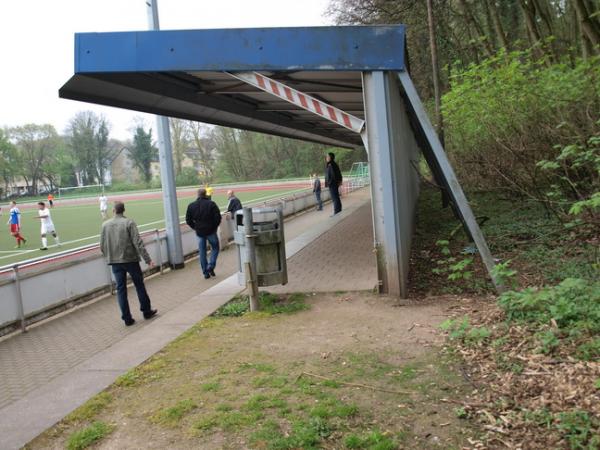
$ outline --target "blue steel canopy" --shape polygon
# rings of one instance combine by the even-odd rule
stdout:
[[[363,119],[364,111],[361,72],[374,70],[401,71],[405,69],[405,31],[403,25],[388,26],[376,26],[158,31],[104,33],[83,33],[75,35],[75,74],[59,91],[60,97],[267,133],[345,147],[361,146],[362,142],[358,135],[338,125],[237,80],[224,72],[257,71]]]

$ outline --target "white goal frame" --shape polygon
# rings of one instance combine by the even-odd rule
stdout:
[[[60,199],[62,195],[62,192],[67,191],[75,191],[79,189],[85,189],[89,188],[100,187],[100,193],[104,193],[105,189],[105,185],[103,184],[95,184],[91,185],[74,186],[70,187],[59,187],[58,190],[58,198]]]

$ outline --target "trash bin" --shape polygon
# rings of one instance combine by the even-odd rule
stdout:
[[[257,281],[259,287],[288,284],[284,232],[283,213],[281,208],[265,208],[252,208],[253,223],[250,232],[254,240]],[[238,256],[238,280],[241,285],[246,285],[246,278],[244,272],[244,263],[252,261],[252,256],[248,252],[246,236],[248,232],[243,221],[243,210],[238,210],[235,216],[235,222],[234,241],[237,246]]]

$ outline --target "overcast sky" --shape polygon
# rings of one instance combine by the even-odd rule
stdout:
[[[57,98],[58,90],[73,74],[73,36],[75,32],[135,31],[148,29],[145,0],[13,0],[0,2],[0,127],[21,125],[27,123],[52,123],[59,133],[63,133],[70,118],[79,110],[91,110],[104,114],[111,124],[111,137],[128,139],[134,117],[142,115],[153,125],[151,116],[135,112]],[[184,29],[304,26],[328,25],[328,20],[323,14],[330,0],[158,0],[161,29]]]

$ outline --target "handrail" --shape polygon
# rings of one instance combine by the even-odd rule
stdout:
[[[72,256],[99,248],[99,243],[93,243],[82,246],[47,255],[40,256],[5,265],[0,267],[0,275],[12,272],[14,267],[17,266],[21,269],[37,265],[50,260],[63,258]],[[139,233],[142,237],[157,232],[154,230],[150,230]],[[250,202],[250,205],[269,203],[262,201],[257,202]],[[280,199],[270,199],[277,201],[285,200],[288,198],[284,197]],[[181,226],[186,224],[186,221],[182,221],[178,224]],[[165,231],[165,227],[160,229],[158,229],[159,233]],[[223,209],[220,213],[225,214],[227,210]],[[295,198],[295,194],[292,194],[292,198]]]

